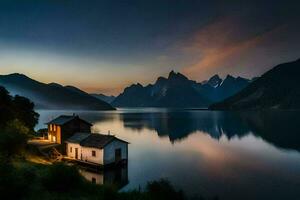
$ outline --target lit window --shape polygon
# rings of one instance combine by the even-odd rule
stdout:
[[[53,125],[53,130],[56,131],[56,125]]]
[[[96,151],[92,151],[92,156],[95,157],[96,157]]]

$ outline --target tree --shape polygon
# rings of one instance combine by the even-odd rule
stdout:
[[[23,122],[25,126],[26,126],[32,130],[32,132],[35,126],[38,122],[39,114],[34,111],[34,103],[32,102],[28,99],[24,97],[17,95],[13,98],[13,102],[12,100],[15,115],[15,119],[16,118]]]
[[[34,103],[32,102],[28,99],[24,97],[17,95],[13,98],[9,93],[4,87],[0,86],[0,128],[3,129],[8,121],[10,121],[14,119],[18,119],[20,121],[32,131],[33,131],[35,126],[38,122],[39,114],[34,111]]]
[[[0,128],[3,128],[7,122],[8,121],[13,119],[12,102],[12,98],[9,94],[9,93],[4,87],[0,86]]]

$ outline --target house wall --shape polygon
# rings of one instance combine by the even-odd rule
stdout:
[[[48,127],[48,140],[52,141],[50,142],[54,142],[60,144],[61,144],[61,127],[57,125],[51,124],[49,124]]]
[[[75,148],[78,148],[78,160],[81,160],[86,162],[90,162],[98,164],[103,165],[103,150],[101,149],[94,148],[82,147],[78,144],[72,143],[67,143],[67,146],[66,153],[68,157],[75,159]],[[96,157],[92,156],[92,151],[95,151],[96,153]],[[71,146],[72,148],[72,153],[70,150]]]
[[[115,150],[119,148],[121,149],[121,157],[123,160],[127,160],[128,158],[128,144],[124,142],[117,140],[115,140],[111,142],[104,147],[104,164],[110,164],[115,162]]]
[[[62,126],[62,142],[64,142],[70,137],[77,132],[85,132],[90,133],[91,131],[91,126],[82,120],[78,118],[76,118],[67,123]]]
[[[78,157],[80,160],[81,152],[81,146],[78,144],[71,143],[67,143],[66,154],[68,157],[75,159],[75,148],[78,148]],[[72,146],[72,150],[71,152],[71,148]]]
[[[85,147],[80,148],[82,149],[82,159],[87,162],[91,162],[103,165],[103,149],[91,148]],[[95,151],[96,153],[96,157],[92,156],[92,151]]]

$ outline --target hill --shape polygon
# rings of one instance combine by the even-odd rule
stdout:
[[[292,62],[281,64],[275,67],[267,72],[250,84],[244,89],[233,96],[221,102],[211,105],[209,109],[220,110],[251,109],[268,109],[272,108],[283,109],[300,109],[300,80],[299,76],[300,72],[300,59]]]
[[[116,97],[112,95],[110,96],[105,95],[100,93],[101,94],[91,93],[90,95],[95,97],[95,98],[99,99],[108,103],[111,103]]]
[[[99,110],[110,110],[114,109],[111,105],[92,96],[79,89],[72,86],[67,86],[65,87],[59,84],[55,83],[45,84],[34,80],[22,74],[14,74],[4,75],[0,75],[0,85],[5,87],[13,95],[17,94],[26,97],[32,100],[35,104],[36,108],[45,109],[76,109]]]

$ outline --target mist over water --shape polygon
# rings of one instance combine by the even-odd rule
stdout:
[[[105,134],[109,132],[124,140],[130,142],[129,149],[128,182],[121,190],[128,190],[144,186],[149,181],[167,177],[177,188],[182,189],[191,197],[196,196],[212,197],[217,196],[221,199],[294,199],[300,195],[298,188],[300,184],[300,138],[298,126],[299,122],[299,112],[285,111],[254,112],[223,112],[156,109],[149,108],[147,109],[122,109],[115,111],[100,112],[96,111],[56,111],[38,110],[41,116],[37,129],[45,127],[44,123],[61,114],[71,114],[75,113],[94,124],[93,131]]]

